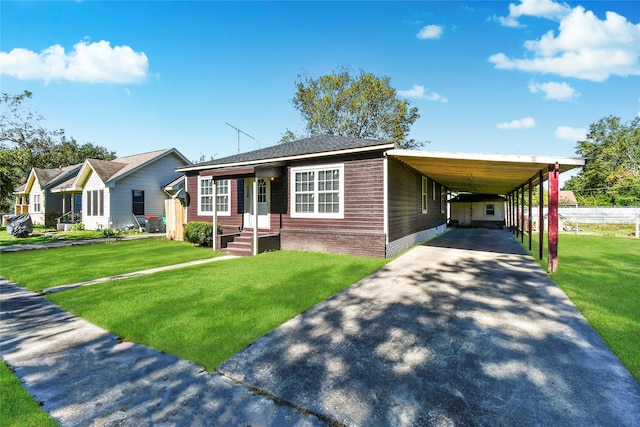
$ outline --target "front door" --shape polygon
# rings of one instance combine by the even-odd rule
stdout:
[[[257,189],[257,217],[258,229],[270,229],[270,217],[269,213],[270,199],[270,180],[263,178],[257,178],[258,182]],[[253,187],[254,179],[245,179],[245,226],[249,228],[255,228],[256,216],[254,213],[254,200]]]

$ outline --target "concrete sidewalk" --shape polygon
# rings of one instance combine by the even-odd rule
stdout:
[[[278,404],[273,400],[218,374],[208,374],[202,367],[141,345],[122,341],[118,337],[68,313],[39,296],[4,280],[0,280],[0,354],[21,380],[27,389],[62,426],[197,426],[228,425],[319,426],[325,424],[313,415],[304,415],[290,406]]]
[[[8,282],[0,280],[0,353],[33,395],[63,426],[194,425],[312,426],[324,424],[358,426],[381,425],[406,426],[495,425],[640,426],[640,386],[615,357],[562,292],[524,251],[508,232],[499,230],[453,230],[423,246],[412,249],[379,271],[279,327],[221,365],[216,373],[208,374],[197,365],[118,338],[63,311],[45,299]]]

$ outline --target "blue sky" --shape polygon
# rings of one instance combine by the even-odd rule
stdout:
[[[426,150],[453,152],[574,156],[576,140],[583,137],[590,124],[610,114],[628,121],[640,113],[640,8],[636,1],[556,2],[549,0],[504,1],[320,2],[114,1],[46,2],[0,1],[0,91],[14,95],[26,89],[34,93],[30,105],[47,119],[44,125],[51,129],[63,128],[78,141],[104,146],[121,156],[173,146],[190,159],[231,156],[237,152],[237,133],[227,122],[258,140],[240,134],[241,152],[276,144],[286,129],[304,133],[304,124],[291,103],[298,74],[317,76],[345,67],[390,77],[392,86],[418,108],[421,116],[412,128],[410,138],[431,141]]]

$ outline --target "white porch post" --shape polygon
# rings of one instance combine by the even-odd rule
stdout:
[[[255,178],[253,182],[253,208],[254,218],[253,239],[253,255],[257,255],[258,251],[258,178]]]
[[[213,236],[212,245],[213,252],[217,251],[217,193],[217,181],[213,179],[212,191],[213,203],[212,210],[213,208],[212,217],[212,232]]]

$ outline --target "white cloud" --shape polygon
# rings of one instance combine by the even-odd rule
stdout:
[[[442,36],[443,32],[443,27],[436,25],[427,25],[421,29],[417,35],[417,39],[438,39]]]
[[[428,92],[424,86],[414,84],[412,88],[408,90],[403,91],[401,90],[397,91],[398,95],[408,98],[419,99],[425,99],[430,101],[446,103],[448,102],[448,99],[444,96],[441,95],[436,92]]]
[[[583,140],[586,138],[587,130],[584,128],[574,128],[567,126],[560,126],[556,128],[555,134],[556,138],[564,140],[575,141]]]
[[[612,75],[626,76],[633,75],[640,75],[640,23],[634,24],[615,12],[607,12],[604,20],[599,19],[592,11],[587,11],[581,5],[569,10],[566,5],[559,5],[558,11],[543,13],[542,9],[529,11],[523,6],[529,3],[523,1],[520,16],[511,11],[514,17],[527,15],[560,20],[558,32],[549,31],[538,39],[525,42],[526,55],[524,59],[510,58],[503,53],[494,54],[488,58],[498,69],[517,70],[528,72],[557,74],[561,76],[602,82]],[[530,3],[536,5],[547,5],[551,11],[554,2],[546,1]]]
[[[521,0],[520,4],[511,3],[509,6],[509,15],[506,17],[497,17],[497,19],[503,26],[516,27],[520,27],[521,25],[518,20],[520,17],[525,16],[539,17],[554,20],[559,20],[571,11],[570,7],[565,4],[561,4],[557,3],[552,0]]]
[[[513,129],[527,129],[532,128],[536,126],[535,120],[531,117],[525,117],[525,118],[513,120],[510,122],[503,122],[498,124],[497,127],[500,129],[508,130]]]
[[[570,85],[564,82],[561,83],[557,82],[552,82],[542,83],[530,82],[529,89],[531,93],[543,92],[546,99],[561,101],[569,101],[581,95]]]
[[[38,53],[22,48],[16,48],[8,52],[0,52],[0,74],[10,75],[22,80],[40,79],[46,82],[62,80],[90,83],[135,83],[144,81],[148,73],[148,58],[143,52],[136,52],[129,46],[111,46],[109,42],[103,40],[98,42],[91,43],[84,41],[78,42],[68,54],[61,45],[51,46]]]

